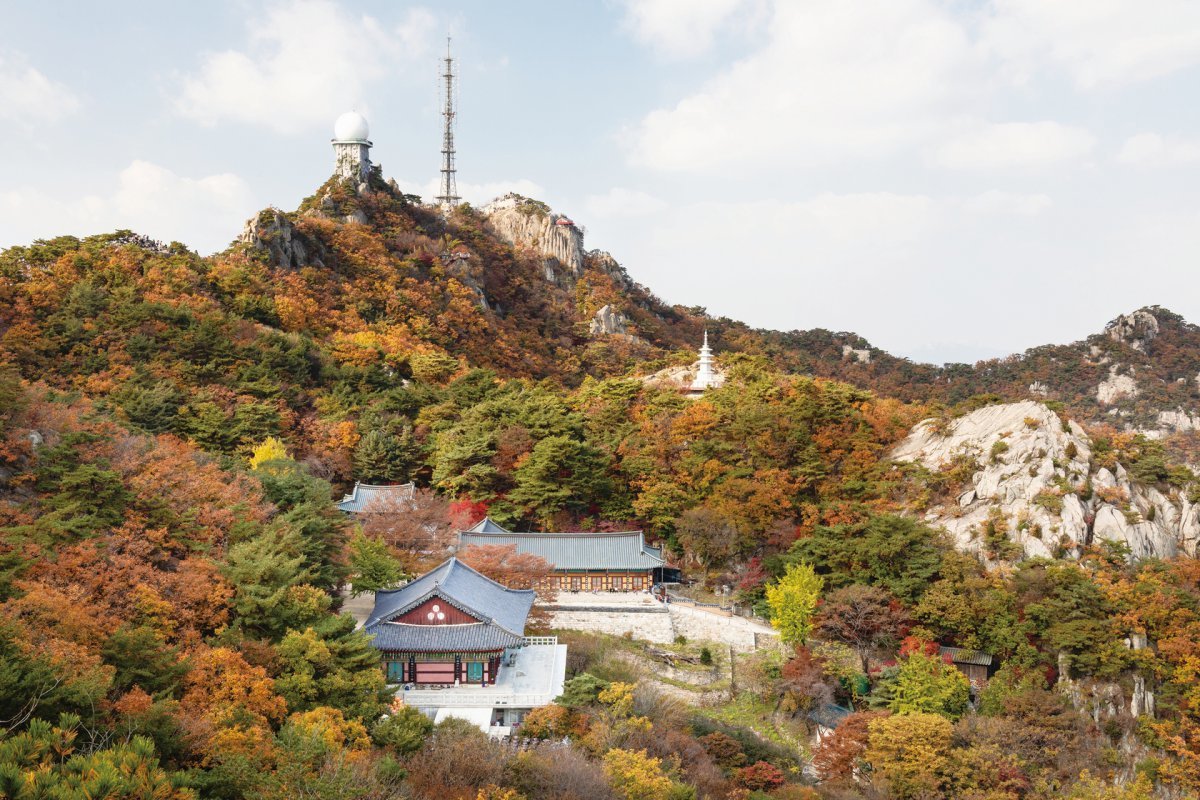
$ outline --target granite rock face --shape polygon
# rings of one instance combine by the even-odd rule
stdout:
[[[1112,340],[1123,343],[1140,352],[1145,352],[1148,344],[1160,334],[1160,327],[1158,319],[1149,310],[1141,309],[1128,314],[1120,316],[1108,323],[1106,327],[1106,332]]]
[[[1097,388],[1097,401],[1102,405],[1111,405],[1123,397],[1135,397],[1140,394],[1140,390],[1134,377],[1129,374],[1118,374],[1118,365],[1114,365],[1110,368],[1108,378],[1100,383]]]
[[[545,267],[547,280],[569,286],[582,274],[584,267],[583,232],[568,217],[553,212],[544,204],[511,193],[491,203],[481,209],[489,224],[500,237],[516,247],[530,248],[546,259]]]
[[[891,457],[901,462],[918,462],[935,473],[952,465],[975,465],[967,486],[954,493],[955,500],[928,508],[925,521],[948,531],[960,550],[988,554],[996,545],[987,541],[986,530],[998,528],[1026,556],[1078,555],[1083,546],[1102,539],[1127,545],[1133,557],[1168,557],[1181,552],[1194,556],[1200,533],[1200,507],[1191,503],[1186,492],[1163,489],[1133,481],[1121,464],[1112,469],[1094,463],[1092,441],[1078,423],[1063,420],[1042,403],[1031,401],[989,406],[948,422],[923,421],[894,450]]]
[[[303,266],[325,267],[320,255],[321,248],[298,231],[287,217],[281,211],[271,208],[246,221],[238,241],[258,249],[267,250],[271,263],[286,269],[298,269]]]
[[[627,334],[627,327],[628,321],[624,314],[617,311],[610,305],[606,304],[596,312],[589,325],[589,332],[590,336],[611,335],[617,334],[622,335]]]

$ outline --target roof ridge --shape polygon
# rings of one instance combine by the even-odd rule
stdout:
[[[514,593],[523,593],[530,592],[536,594],[536,590],[532,589],[517,589],[506,586],[478,571],[465,562],[455,556],[451,556],[448,560],[456,565],[460,565],[476,575],[491,583],[507,592]]]

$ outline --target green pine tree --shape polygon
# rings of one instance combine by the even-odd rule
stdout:
[[[354,618],[344,614],[325,616],[314,625],[301,630],[288,631],[276,648],[284,664],[276,680],[276,688],[287,701],[289,710],[293,712],[309,710],[321,706],[337,708],[350,717],[370,722],[378,719],[386,708],[390,698],[380,666],[379,653],[370,644],[370,637],[357,629]]]
[[[407,480],[416,458],[416,447],[410,428],[402,430],[399,436],[381,429],[374,429],[365,434],[360,440],[354,452],[353,462],[357,479],[367,483],[386,483]]]
[[[351,584],[354,594],[395,586],[405,577],[400,563],[392,554],[387,544],[381,540],[368,537],[359,530],[350,542],[349,568],[351,573]]]

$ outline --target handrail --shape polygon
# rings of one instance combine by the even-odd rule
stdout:
[[[528,636],[522,638],[522,646],[555,646],[559,643],[557,636]]]
[[[448,707],[503,707],[532,708],[550,704],[555,699],[552,693],[524,693],[494,694],[486,692],[471,692],[467,691],[414,689],[398,691],[406,705],[420,707],[425,706]]]

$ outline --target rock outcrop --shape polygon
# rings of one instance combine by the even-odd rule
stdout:
[[[1110,369],[1108,378],[1100,383],[1097,387],[1097,401],[1102,405],[1111,405],[1123,397],[1136,397],[1140,392],[1137,382],[1131,375],[1117,373],[1118,365],[1113,365]]]
[[[530,248],[546,259],[545,267],[547,280],[566,285],[572,284],[582,274],[584,267],[583,231],[568,218],[552,211],[545,204],[512,193],[485,206],[481,210],[496,234],[516,247]]]
[[[1134,557],[1168,557],[1180,552],[1195,554],[1200,534],[1200,506],[1191,504],[1186,493],[1133,482],[1122,464],[1103,466],[1094,462],[1092,441],[1078,423],[1063,420],[1041,402],[1026,401],[985,407],[948,422],[928,420],[919,424],[891,454],[897,461],[918,462],[932,471],[962,470],[971,474],[968,484],[956,493],[956,500],[932,507],[926,515],[927,522],[947,529],[960,549],[1000,558],[1003,540],[1017,547],[1006,555],[1050,556],[1078,554],[1082,546],[1100,539],[1126,544]]]
[[[590,336],[611,335],[627,335],[628,320],[625,315],[617,311],[610,305],[606,304],[596,312],[589,324],[589,332]]]
[[[1146,352],[1147,345],[1159,335],[1160,329],[1159,321],[1149,310],[1141,309],[1126,315],[1121,315],[1107,324],[1106,331],[1109,337],[1113,340],[1127,345],[1140,352]]]
[[[857,349],[848,344],[842,344],[842,355],[843,359],[848,359],[852,358],[858,363],[867,364],[871,364],[871,351],[868,349]]]
[[[272,264],[288,269],[296,269],[308,265],[320,267],[325,266],[320,256],[320,247],[309,240],[295,228],[291,221],[280,210],[271,208],[260,213],[255,217],[247,220],[238,241],[255,248],[267,251]]]

